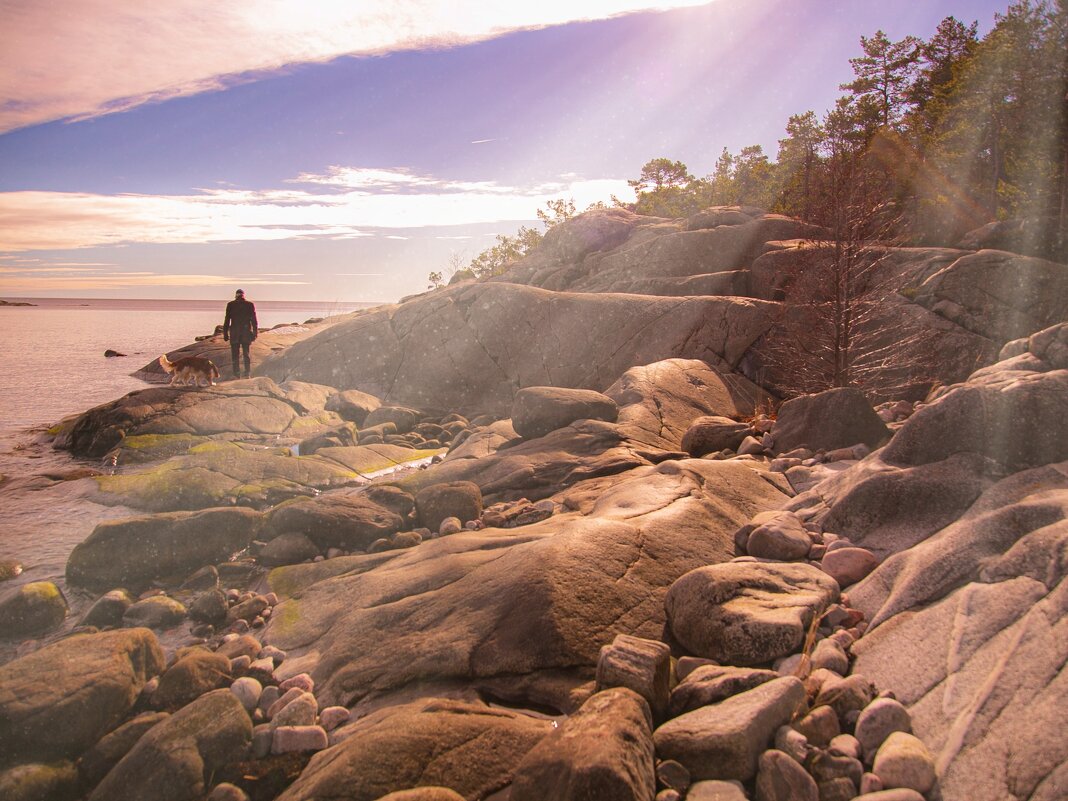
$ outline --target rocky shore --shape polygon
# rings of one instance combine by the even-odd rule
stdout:
[[[307,800],[604,799],[719,801],[968,801],[1063,798],[1068,748],[1054,733],[1064,691],[1068,463],[1068,266],[994,250],[902,249],[884,261],[901,290],[888,311],[942,337],[941,384],[926,396],[873,400],[848,387],[780,402],[759,365],[782,266],[818,230],[756,209],[711,209],[685,221],[644,218],[617,210],[588,213],[552,229],[539,249],[498,280],[466,283],[353,315],[263,355],[255,377],[206,389],[158,387],[141,390],[62,422],[49,433],[50,445],[94,466],[69,480],[89,502],[130,511],[100,524],[69,556],[64,580],[18,583],[18,565],[0,561],[0,632],[22,642],[18,657],[0,667],[0,797],[7,799]],[[74,621],[64,590],[94,599]],[[210,338],[184,350],[210,353]]]

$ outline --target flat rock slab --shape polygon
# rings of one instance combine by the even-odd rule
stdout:
[[[158,444],[150,437],[206,437],[229,433],[251,435],[291,436],[302,438],[341,422],[338,416],[323,409],[330,387],[324,387],[318,392],[310,392],[311,385],[300,382],[280,386],[266,377],[198,390],[184,387],[156,387],[135,392],[87,411],[62,428],[53,445],[81,457],[100,457],[117,446],[127,447],[126,438],[131,440],[129,447],[150,447]]]
[[[154,634],[146,629],[130,629],[68,637],[0,667],[0,761],[70,758],[80,755],[116,726],[132,708],[144,684],[164,669],[164,656]]]
[[[375,712],[339,731],[344,741],[314,756],[299,778],[280,796],[277,801],[312,801],[323,798],[344,798],[353,801],[376,801],[386,794],[423,785],[449,787],[466,798],[484,798],[509,783],[521,758],[550,731],[550,722],[478,704],[436,699],[431,699]]]
[[[656,639],[664,632],[664,592],[677,577],[698,566],[731,558],[733,530],[756,511],[781,502],[784,497],[753,469],[738,463],[686,460],[582,482],[556,498],[564,510],[543,521],[515,529],[466,532],[422,543],[418,548],[281,568],[270,573],[271,588],[289,598],[276,607],[265,638],[288,652],[287,663],[308,657],[322,703],[349,705],[367,696],[395,691],[413,683],[437,680],[500,681],[525,694],[522,676],[596,665],[600,648],[621,633]],[[540,698],[541,704],[568,706],[566,698]]]
[[[66,577],[72,584],[103,590],[119,586],[140,587],[157,578],[189,573],[203,566],[227,561],[236,552],[248,546],[261,526],[262,515],[250,509],[222,508],[193,512],[175,512],[107,521],[98,525],[86,540],[74,548],[67,562]]]
[[[694,779],[733,779],[748,781],[756,774],[759,757],[768,746],[778,728],[788,722],[805,701],[805,691],[801,681],[791,676],[771,681],[721,702],[686,713],[665,723],[653,733],[658,758],[676,760],[686,767]]]
[[[732,665],[759,665],[799,651],[809,624],[838,598],[839,590],[836,582],[817,568],[804,564],[734,562],[698,568],[683,576],[672,585],[665,602],[668,623],[674,636],[692,654]]]
[[[263,364],[262,372],[276,379],[293,378],[368,392],[381,398],[383,403],[507,414],[517,389],[529,386],[551,386],[603,390],[630,367],[673,357],[700,359],[729,371],[769,326],[773,304],[745,299],[700,297],[682,298],[553,292],[513,283],[464,283],[393,306],[383,306],[341,322]],[[551,319],[551,336],[544,333]]]
[[[294,456],[287,450],[265,451],[231,442],[212,442],[197,448],[188,455],[174,457],[160,464],[116,475],[95,477],[99,492],[92,498],[104,504],[122,504],[142,511],[157,512],[204,509],[217,506],[234,505],[265,507],[293,497],[311,496],[322,490],[360,483],[359,474],[334,461],[315,455],[305,457]]]
[[[529,751],[517,767],[510,791],[511,801],[541,801],[547,797],[563,801],[652,801],[656,786],[653,758],[652,723],[648,706],[642,697],[627,688],[613,688],[592,695],[579,710]]]

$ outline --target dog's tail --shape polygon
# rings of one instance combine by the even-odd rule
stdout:
[[[213,362],[209,360],[210,369],[209,371],[209,375],[211,379],[218,378],[220,377],[220,373],[217,367]]]
[[[173,363],[169,361],[165,354],[159,357],[159,363],[164,372],[169,374],[173,372]]]

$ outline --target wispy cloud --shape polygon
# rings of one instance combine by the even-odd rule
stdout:
[[[14,295],[24,292],[118,289],[133,287],[203,287],[232,286],[235,277],[209,274],[174,274],[143,271],[82,274],[46,274],[40,271],[24,274],[9,274],[0,269],[0,293]],[[254,286],[286,285],[290,286],[307,285],[311,283],[307,281],[284,281],[241,277],[242,284]]]
[[[626,197],[630,191],[624,179],[574,180],[524,188],[503,186],[490,182],[441,181],[431,176],[415,176],[396,191],[396,176],[414,176],[403,170],[375,170],[335,167],[320,177],[337,181],[337,190],[327,194],[300,189],[205,189],[190,195],[99,194],[28,191],[0,193],[0,251],[58,250],[130,243],[213,243],[299,239],[345,239],[374,236],[372,229],[408,229],[436,226],[454,226],[529,219],[549,198],[572,197],[580,208],[614,194]],[[367,191],[367,174],[376,173],[376,191]],[[315,184],[307,174],[293,180],[303,184]],[[344,183],[353,177],[357,189]]]
[[[374,55],[398,50],[448,47],[495,37],[511,31],[614,16],[644,10],[702,5],[709,0],[543,0],[536,2],[485,3],[481,0],[456,0],[447,4],[430,0],[321,1],[309,5],[305,0],[169,0],[165,3],[132,4],[123,0],[58,0],[46,4],[33,0],[3,0],[0,50],[0,132],[55,119],[81,119],[133,108],[140,104],[224,88],[290,65],[328,60],[344,55]]]

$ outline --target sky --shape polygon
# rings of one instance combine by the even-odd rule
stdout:
[[[634,199],[627,183],[651,157],[681,159],[696,176],[710,173],[721,150],[759,144],[773,158],[790,114],[828,110],[852,74],[848,59],[860,54],[859,38],[882,28],[892,39],[931,35],[941,19],[952,14],[987,31],[1008,0],[557,0],[489,2],[246,0],[176,0],[144,4],[115,0],[0,0],[0,297],[226,298],[240,285],[252,299],[390,302],[427,288],[427,273],[474,256],[523,224],[536,225],[535,211],[552,198],[572,198],[580,209],[598,200]]]

